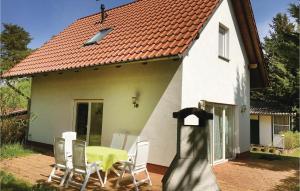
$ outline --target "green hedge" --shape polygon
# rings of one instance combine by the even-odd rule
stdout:
[[[300,146],[300,132],[296,132],[288,131],[283,133],[284,137],[284,143],[285,149],[290,149],[299,148]]]

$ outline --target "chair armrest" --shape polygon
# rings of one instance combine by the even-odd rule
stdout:
[[[93,163],[96,163],[98,165],[102,164],[102,161],[96,161]]]
[[[130,161],[118,161],[123,164],[131,166],[129,165],[133,165],[134,164]]]
[[[134,161],[135,155],[136,154],[128,154],[128,161]]]

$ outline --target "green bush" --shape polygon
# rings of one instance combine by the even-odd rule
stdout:
[[[16,117],[12,117],[14,118],[1,119],[0,125],[0,129],[1,133],[0,135],[1,145],[8,144],[18,143],[22,143],[25,139],[26,130],[27,126],[27,119],[17,119]]]
[[[33,153],[33,151],[28,149],[25,149],[21,144],[15,143],[17,144],[12,144],[2,145],[0,148],[1,150],[0,155],[0,159],[12,158],[14,157],[25,156]]]
[[[300,146],[300,133],[298,132],[297,132],[288,131],[283,133],[284,137],[284,143],[285,149],[290,149],[299,148]]]

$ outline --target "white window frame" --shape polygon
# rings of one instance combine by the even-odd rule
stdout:
[[[291,128],[291,120],[290,116],[286,116],[284,117],[288,117],[288,124],[287,125],[277,124],[275,123],[275,119],[276,115],[271,116],[273,117],[272,122],[274,123],[272,123],[273,137],[274,135],[278,135],[280,134],[276,134],[275,131],[275,124],[277,126],[288,127],[288,130],[292,129]]]
[[[220,58],[226,61],[229,61],[229,28],[224,25],[220,23],[219,25],[218,36],[218,52],[219,58]],[[220,41],[221,31],[223,32],[222,37],[224,38],[223,41],[223,46],[222,50],[223,50],[221,53],[220,48],[221,50],[220,45],[221,47]]]
[[[103,111],[104,109],[103,99],[75,99],[73,103],[74,103],[73,112],[73,128],[72,128],[75,133],[76,131],[76,127],[77,111],[77,104],[80,103],[88,103],[88,113],[87,130],[86,141],[88,145],[89,143],[90,132],[91,116],[91,104],[94,103],[102,103],[103,105]]]

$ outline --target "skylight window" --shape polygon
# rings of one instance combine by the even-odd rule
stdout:
[[[110,32],[113,30],[110,28],[106,29],[104,29],[100,30],[97,34],[83,44],[86,46],[95,44],[102,39]]]

